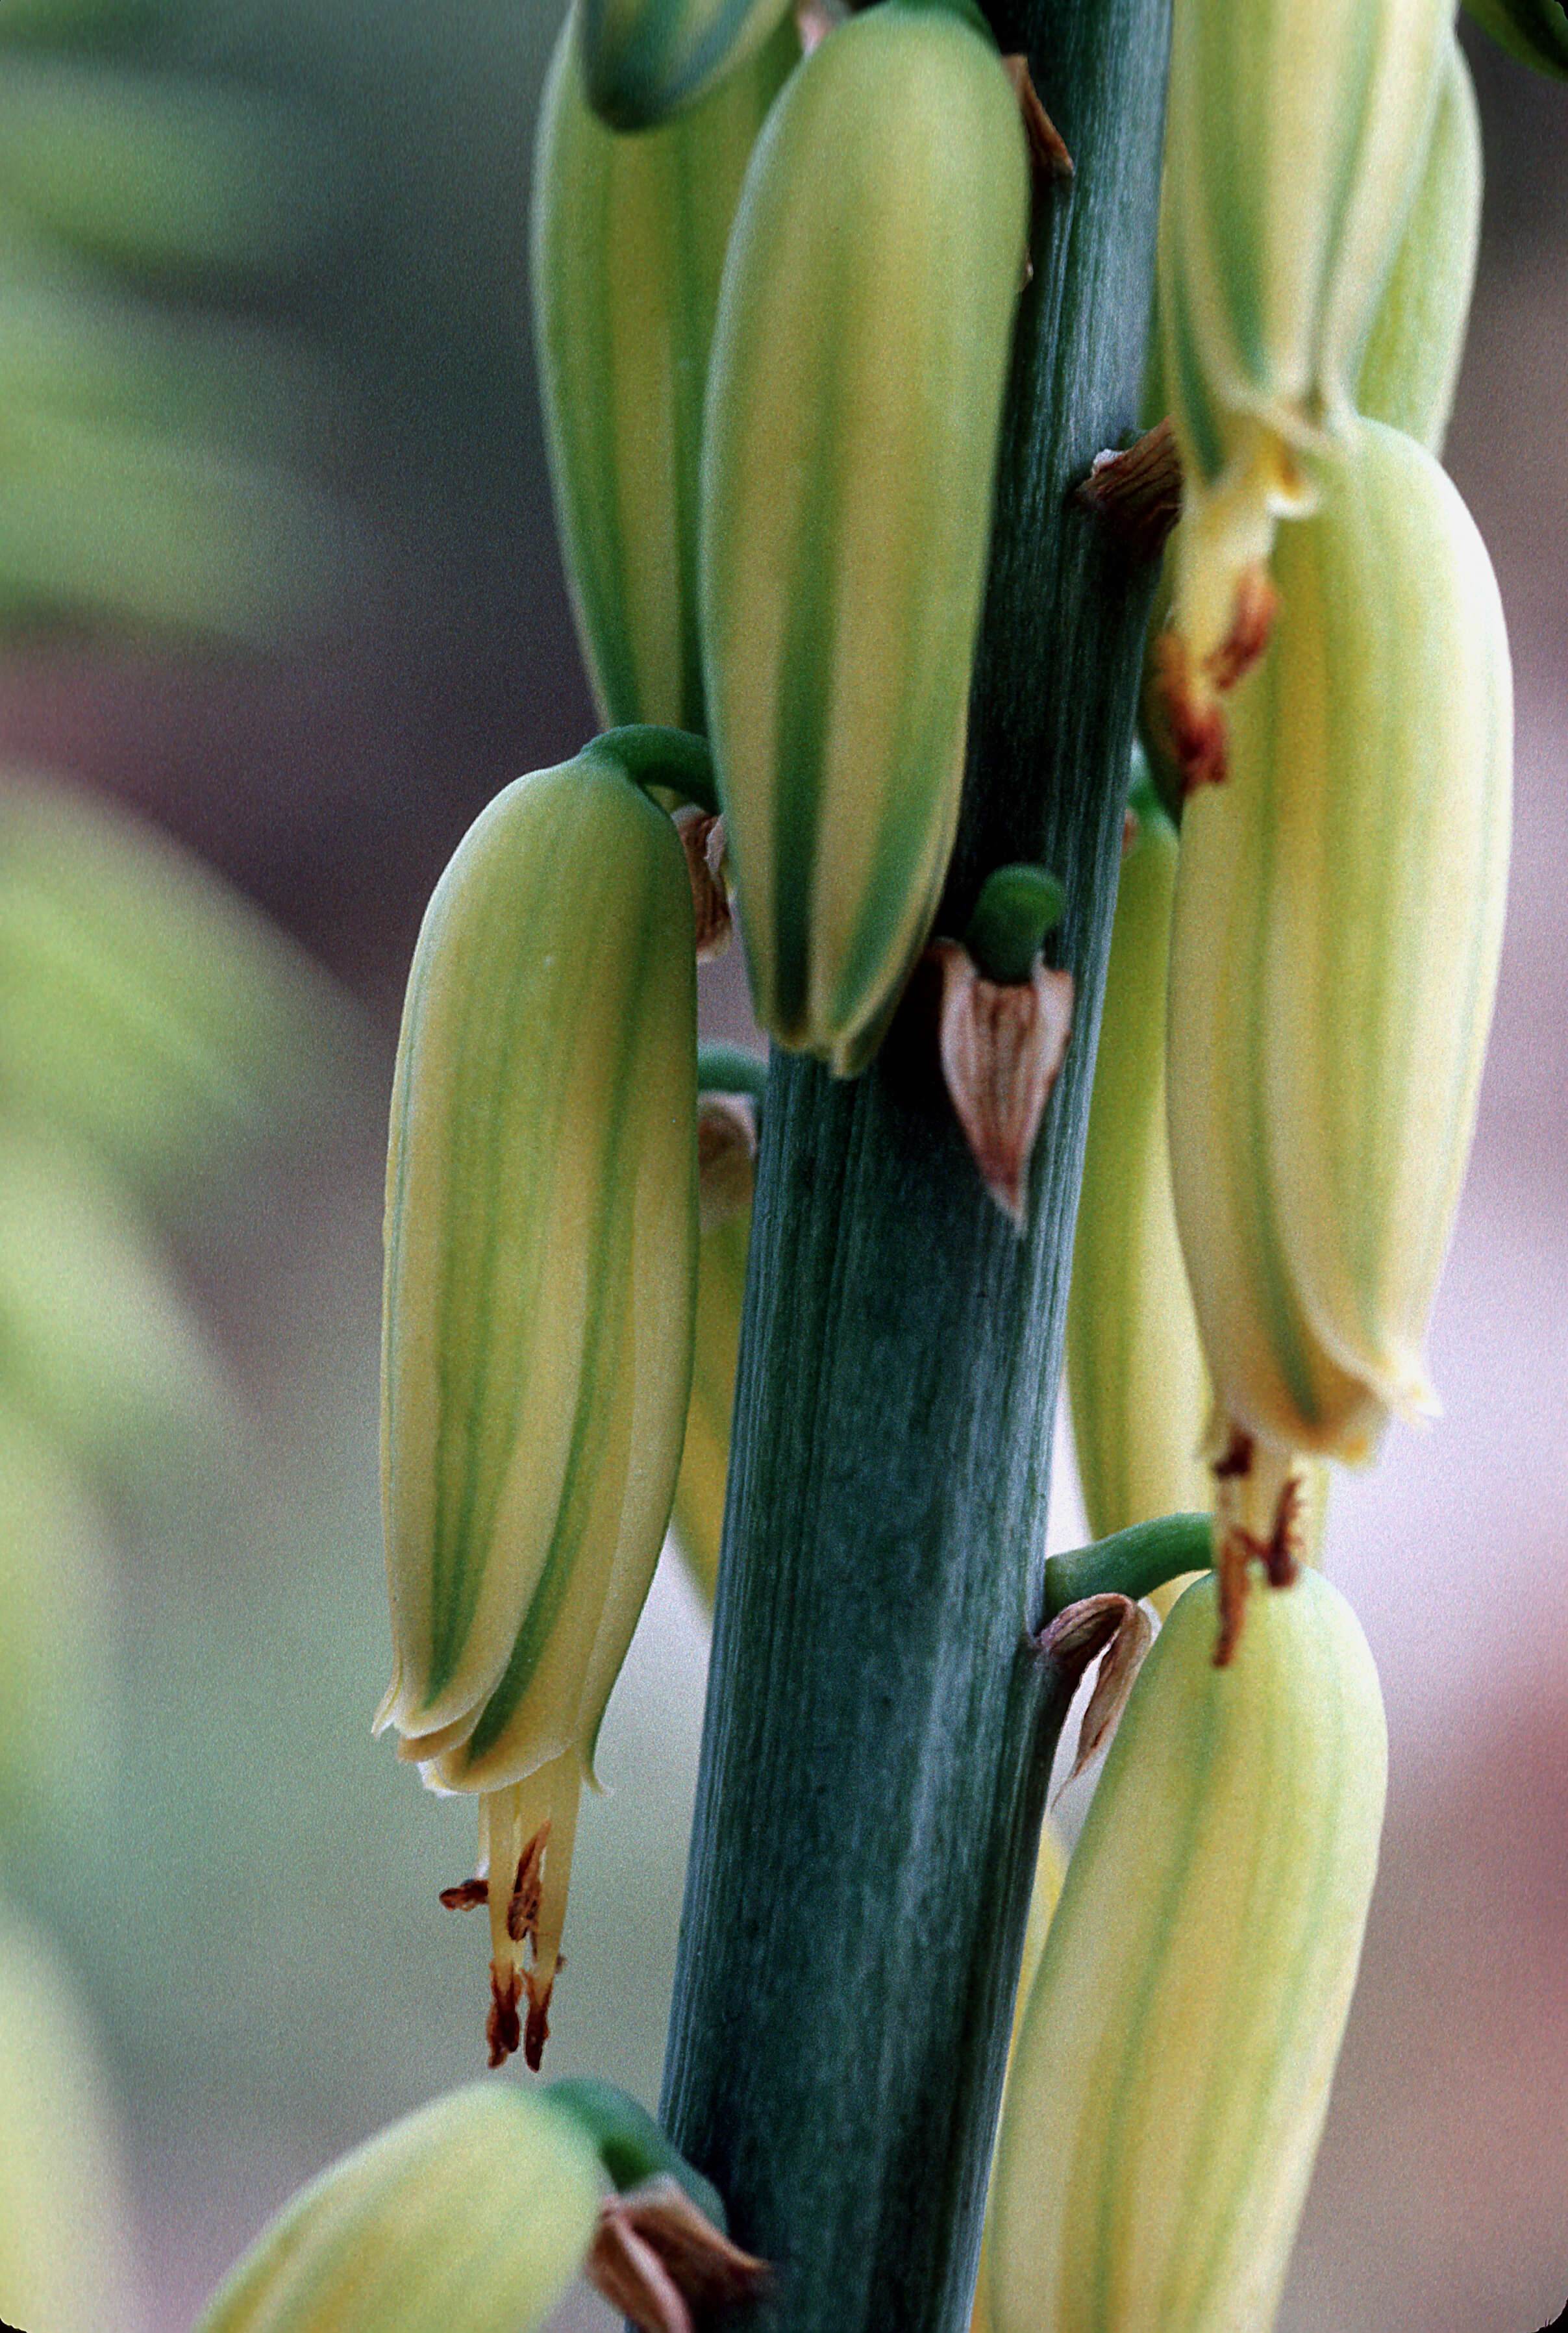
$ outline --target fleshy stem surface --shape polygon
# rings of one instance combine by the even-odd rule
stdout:
[[[1033,0],[993,22],[1004,51],[1026,50],[1039,94],[1075,159],[1075,178],[1041,191],[1015,345],[960,833],[938,930],[963,933],[988,872],[1026,859],[1061,875],[1068,906],[1046,951],[1075,978],[1074,1034],[1034,1152],[1027,1233],[1020,1238],[986,1192],[941,1089],[934,1030],[913,992],[872,1070],[846,1085],[807,1061],[774,1055],[766,1099],[702,1759],[662,2111],[674,2141],[724,2195],[734,2236],[775,2264],[769,2295],[718,2322],[780,2333],[960,2333],[967,2324],[989,2158],[1049,1762],[1072,1681],[1027,1647],[1044,1615],[1044,1516],[1069,1264],[1117,867],[1141,637],[1152,584],[1073,496],[1096,454],[1135,427],[1152,272],[1168,33],[1165,0]]]

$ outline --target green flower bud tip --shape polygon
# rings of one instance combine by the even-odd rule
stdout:
[[[645,130],[682,110],[732,77],[788,14],[789,0],[578,0],[575,17],[588,99],[597,114],[618,131]]]
[[[488,1905],[492,1943],[491,2062],[518,2046],[521,1995],[527,1992],[527,2056],[537,2065],[558,1958],[578,1800],[605,1704],[648,1589],[669,1512],[690,1376],[696,1248],[695,971],[690,886],[673,824],[601,750],[515,782],[476,821],[435,891],[415,953],[394,1083],[388,1176],[383,1364],[383,1500],[397,1665],[377,1725],[394,1724],[432,1787],[478,1792],[481,1874],[447,1900]]]
[[[1276,560],[1282,609],[1272,648],[1232,699],[1230,780],[1190,800],[1182,828],[1169,975],[1169,1133],[1177,1221],[1220,1421],[1211,1442],[1222,1451],[1231,1427],[1281,1456],[1308,1451],[1353,1463],[1371,1457],[1390,1413],[1419,1417],[1436,1409],[1421,1354],[1468,1149],[1496,974],[1509,850],[1511,680],[1500,602],[1484,547],[1453,486],[1412,441],[1369,421],[1322,470],[1322,504],[1282,538]]]
[[[1139,1675],[1075,1848],[1023,2021],[1007,2089],[992,2192],[991,2309],[998,2333],[1265,2333],[1273,2319],[1312,2167],[1356,1973],[1377,1858],[1386,1781],[1386,1736],[1376,1674],[1355,1616],[1321,1575],[1303,1571],[1293,1587],[1263,1593],[1233,1665],[1212,1666],[1217,1584],[1206,1577],[1181,1597]]]
[[[891,0],[842,24],[814,50],[786,86],[755,150],[725,269],[705,412],[699,599],[710,725],[757,1018],[779,1043],[821,1055],[838,1075],[855,1075],[873,1054],[929,929],[950,853],[963,772],[970,669],[980,610],[1000,409],[1024,247],[1029,170],[1016,100],[993,41],[957,12]]]
[[[293,2200],[241,2261],[200,2319],[197,2333],[527,2333],[544,2323],[590,2252],[606,2184],[597,2149],[577,2117],[544,2093],[505,2082],[474,2084],[417,2111],[338,2162]]]
[[[577,16],[567,18],[546,80],[535,155],[531,235],[533,318],[554,508],[577,629],[604,723],[662,723],[701,733],[707,724],[697,612],[697,504],[704,388],[725,252],[747,162],[768,108],[800,55],[800,40],[787,20],[755,55],[693,110],[668,127],[629,139],[609,131],[590,110],[582,82]]]
[[[1568,11],[1560,0],[1464,0],[1468,14],[1515,59],[1551,77],[1568,80]]]

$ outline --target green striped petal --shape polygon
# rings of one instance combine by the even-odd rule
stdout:
[[[757,143],[726,264],[709,380],[704,461],[699,591],[710,728],[758,1020],[782,1044],[822,1054],[840,1074],[853,1074],[870,1057],[929,928],[950,850],[962,778],[969,677],[983,585],[1000,407],[1024,246],[1027,174],[1017,103],[994,44],[960,14],[890,0],[832,32],[792,79]]]
[[[706,728],[696,590],[698,482],[704,388],[725,251],[747,161],[768,108],[801,53],[792,21],[703,103],[667,128],[630,138],[612,134],[590,111],[570,20],[559,41],[546,83],[536,152],[532,231],[533,311],[556,517],[580,638],[604,726],[650,723],[701,734]]]
[[[1414,205],[1369,341],[1354,398],[1359,410],[1414,437],[1436,456],[1442,452],[1463,352],[1479,240],[1482,186],[1480,127],[1473,85],[1458,41],[1451,40],[1444,81]]]
[[[595,112],[620,131],[633,131],[655,126],[694,104],[741,68],[789,14],[790,0],[578,0],[576,21],[586,91]]]
[[[1294,447],[1314,447],[1347,424],[1360,359],[1413,200],[1449,46],[1449,0],[1181,0],[1174,17],[1159,258],[1164,373],[1188,475],[1213,484],[1256,423]]]
[[[1500,947],[1509,840],[1512,690],[1502,612],[1486,550],[1456,491],[1413,441],[1370,421],[1323,471],[1320,509],[1283,533],[1275,561],[1281,606],[1271,649],[1232,699],[1230,777],[1190,799],[1183,823],[1170,970],[1169,1136],[1178,1222],[1217,1397],[1235,1423],[1274,1445],[1359,1460],[1371,1455],[1388,1416],[1432,1409],[1422,1350],[1468,1150]]]
[[[290,2202],[242,2260],[198,2321],[197,2333],[528,2333],[544,2323],[586,2257],[606,2184],[593,2143],[576,2117],[543,2094],[506,2081],[466,2087],[404,2118],[335,2164]]]
[[[1307,2185],[1356,1973],[1376,1863],[1386,1783],[1386,1736],[1375,1667],[1353,1613],[1320,1574],[1303,1572],[1292,1587],[1253,1595],[1245,1635],[1229,1666],[1213,1666],[1217,1604],[1212,1574],[1181,1597],[1137,1680],[1072,1858],[1017,2042],[1002,2126],[993,2194],[992,2307],[996,2333],[1265,2333],[1272,2322]]]
[[[380,1714],[442,1787],[479,1791],[511,1785],[569,1751],[585,1761],[650,1578],[669,1510],[689,1381],[695,1265],[695,984],[690,892],[673,825],[615,766],[592,754],[518,781],[491,804],[464,840],[428,907],[410,974],[392,1102],[387,1195],[383,1364],[383,1490],[398,1672]]]

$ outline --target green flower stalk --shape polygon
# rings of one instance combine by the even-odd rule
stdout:
[[[577,0],[575,21],[587,95],[595,113],[619,131],[644,131],[691,106],[739,71],[789,14],[790,0]]]
[[[822,1055],[838,1075],[853,1075],[869,1061],[928,932],[952,847],[962,775],[971,664],[980,611],[1002,395],[1024,260],[1028,172],[1017,101],[993,40],[970,9],[890,0],[833,31],[790,80],[755,151],[726,265],[706,408],[699,593],[711,734],[757,1018],[781,1044]]]
[[[1275,553],[1281,611],[1268,655],[1234,694],[1229,780],[1191,798],[1183,824],[1170,965],[1169,1137],[1177,1218],[1223,1426],[1277,1454],[1308,1451],[1354,1463],[1372,1455],[1390,1414],[1418,1417],[1436,1409],[1422,1350],[1469,1145],[1499,955],[1509,845],[1512,686],[1501,606],[1486,550],[1457,494],[1432,459],[1409,438],[1368,421],[1321,470],[1317,513],[1285,531]]]
[[[1204,1578],[1178,1602],[1137,1680],[1071,1862],[1020,2031],[1005,2107],[992,2197],[991,2306],[996,2333],[1259,2333],[1272,2323],[1313,2160],[1355,1976],[1376,1865],[1386,1783],[1386,1734],[1375,1668],[1354,1614],[1322,1575],[1302,1571],[1294,1586],[1262,1597],[1229,1668],[1212,1665],[1217,1582]]]
[[[197,2333],[528,2333],[544,2323],[589,2252],[606,2184],[595,2146],[578,2119],[541,2093],[508,2083],[471,2085],[407,2117],[330,2167],[285,2207],[236,2268],[200,2319]]]
[[[725,251],[748,158],[770,105],[801,53],[792,21],[698,106],[665,129],[633,137],[614,135],[592,112],[586,96],[573,18],[567,20],[545,85],[535,159],[532,221],[533,313],[555,512],[580,638],[604,725],[651,722],[701,734],[707,728],[697,615],[697,504],[704,388]]]
[[[690,882],[676,830],[605,748],[590,747],[572,763],[519,780],[494,801],[467,835],[430,900],[410,974],[393,1093],[387,1188],[382,1416],[383,1503],[397,1668],[376,1725],[394,1725],[432,1788],[478,1792],[482,1879],[452,1898],[488,1902],[492,1941],[491,2062],[518,2047],[520,1992],[527,1989],[527,2057],[539,2063],[563,1919],[577,1806],[601,1715],[649,1587],[670,1509],[690,1377],[696,1238],[695,967]]]

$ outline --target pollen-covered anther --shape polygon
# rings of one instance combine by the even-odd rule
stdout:
[[[672,814],[685,855],[692,890],[697,961],[709,962],[726,951],[734,934],[727,888],[723,878],[726,847],[723,818],[688,804]]]
[[[438,1899],[443,1907],[452,1909],[476,1908],[488,1903],[488,1880],[483,1877],[476,1877],[440,1890]]]
[[[940,1056],[946,1084],[986,1187],[1018,1231],[1024,1227],[1026,1172],[1044,1111],[1062,1064],[1071,1033],[1073,985],[1071,974],[1037,964],[1027,983],[999,984],[982,978],[965,947],[953,941],[938,941],[929,952],[940,967],[943,984],[939,1030]]]

